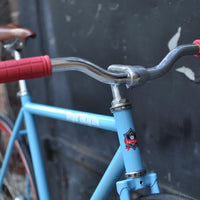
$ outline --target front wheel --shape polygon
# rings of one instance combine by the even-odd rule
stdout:
[[[196,199],[190,198],[188,198],[176,195],[168,194],[153,194],[155,195],[151,195],[138,198],[137,200],[194,200]]]
[[[28,150],[25,139],[21,137],[15,141],[15,143],[11,156],[6,175],[3,182],[2,189],[0,195],[0,200],[11,200],[15,199],[22,200],[36,200],[38,199],[37,195],[37,191],[35,185],[35,180],[34,178],[32,164],[29,151]],[[2,165],[4,157],[9,140],[10,137],[12,133],[13,125],[11,121],[5,116],[1,114],[0,115],[0,166]]]

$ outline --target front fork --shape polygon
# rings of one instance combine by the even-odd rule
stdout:
[[[117,190],[121,200],[130,200],[130,191],[134,191],[148,187],[151,193],[158,193],[160,192],[157,180],[157,176],[155,173],[147,174],[144,168],[141,157],[139,147],[133,122],[132,117],[131,110],[131,106],[126,99],[122,97],[118,86],[114,85],[112,88],[113,98],[111,110],[114,116],[120,144],[122,152],[123,158],[126,174],[126,180],[118,181],[116,185],[117,185]]]

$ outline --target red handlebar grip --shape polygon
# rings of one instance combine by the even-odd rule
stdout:
[[[4,61],[0,62],[0,83],[10,82],[15,81],[27,79],[37,78],[40,77],[49,76],[52,74],[52,70],[51,63],[49,56],[45,55],[47,56],[42,56],[27,58],[22,59],[18,60],[14,60]]]
[[[199,58],[200,56],[200,39],[196,40],[192,43],[198,45],[199,46],[199,50],[198,54],[197,54],[194,56]]]

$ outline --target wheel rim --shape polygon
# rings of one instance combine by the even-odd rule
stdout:
[[[15,142],[15,146],[13,149],[6,175],[3,182],[2,191],[0,198],[0,200],[8,200],[12,199],[19,200],[32,199],[36,200],[37,198],[33,184],[33,181],[31,177],[28,165],[25,158],[24,157],[22,150],[18,142]],[[0,162],[1,166],[5,152],[11,133],[11,129],[8,125],[1,121],[0,122]],[[30,191],[30,195],[28,195],[28,191]]]

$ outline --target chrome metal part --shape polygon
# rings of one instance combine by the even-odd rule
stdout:
[[[125,103],[127,102],[122,103],[124,102],[120,103],[119,102],[118,106],[111,106],[110,111],[113,112],[117,111],[130,109],[132,107],[130,103],[129,102]]]
[[[86,60],[74,57],[68,57],[66,58],[59,58],[51,59],[52,64],[53,72],[66,71],[79,71],[86,74],[91,77],[101,82],[108,84],[126,84],[130,82],[130,77],[128,77],[127,73],[122,72],[120,73],[115,73],[107,71],[96,65]]]
[[[149,76],[148,72],[146,68],[142,66],[132,66],[116,65],[116,64],[108,67],[108,70],[112,72],[118,73],[122,73],[123,72],[127,74],[129,78],[129,82],[126,83],[127,88],[134,86],[140,85],[147,81],[149,77]]]
[[[17,51],[15,50],[19,51],[23,51],[22,50],[24,47],[24,41],[20,39],[16,39],[10,43],[5,43],[3,40],[3,46],[7,51],[12,52]]]
[[[119,86],[115,85],[112,85],[111,88],[113,97],[113,101],[117,101],[117,102],[121,100],[122,99],[122,95],[120,91]]]
[[[111,85],[112,94],[113,96],[113,100],[111,104],[111,109],[110,107],[111,112],[120,111],[118,110],[123,110],[131,108],[131,105],[127,99],[122,96],[120,89],[118,85]]]
[[[145,175],[146,175],[146,170],[145,169],[138,172],[134,172],[128,173],[125,174],[126,178],[136,178],[141,177]]]
[[[163,75],[167,72],[180,57],[187,55],[194,55],[198,53],[199,49],[198,45],[194,44],[190,44],[188,45],[184,45],[176,47],[175,49],[168,53],[166,57],[157,65],[153,67],[149,68],[142,66],[117,65],[112,65],[108,67],[108,70],[103,69],[100,67],[86,60],[74,57],[60,58],[52,59],[53,72],[64,71],[78,71],[82,72],[95,79],[101,82],[112,85],[125,85],[128,87],[134,87],[143,84],[149,80],[161,77]]]
[[[17,96],[23,96],[28,94],[28,90],[27,89],[25,80],[20,80],[19,83],[19,88],[20,90],[17,94]],[[19,51],[16,50],[14,51],[13,52],[15,60],[17,60],[21,59],[21,55]]]
[[[21,59],[21,55],[16,49],[14,52],[13,50],[13,55],[15,60],[17,60]]]
[[[154,79],[160,77],[169,71],[175,62],[181,57],[187,55],[194,55],[198,53],[199,52],[199,48],[198,45],[194,44],[189,44],[187,45],[181,45],[177,47],[168,53],[162,61],[157,65],[155,67],[149,68],[147,70],[149,74],[149,79]]]
[[[20,80],[19,82],[19,86],[20,90],[17,94],[17,96],[23,96],[28,94],[28,90],[27,89],[25,80]]]

